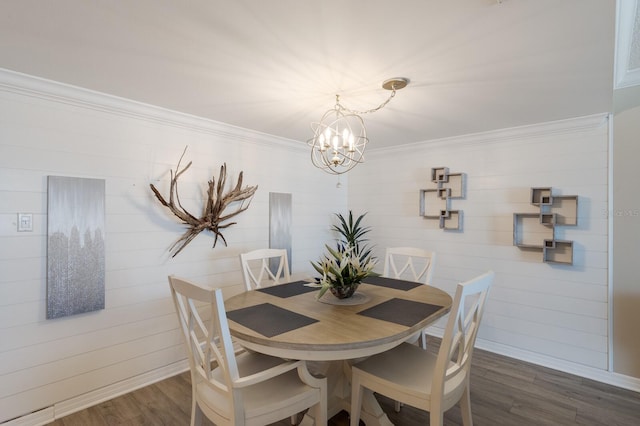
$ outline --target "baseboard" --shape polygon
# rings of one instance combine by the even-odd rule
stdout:
[[[575,363],[523,350],[509,346],[479,339],[476,342],[476,347],[498,354],[539,365],[589,379],[634,391],[640,393],[640,379]]]
[[[632,377],[571,362],[520,349],[506,345],[485,340],[478,338],[476,341],[476,347],[487,351],[534,364],[586,378],[637,392],[640,392],[640,378]],[[442,338],[444,330],[433,327],[428,330],[428,334],[435,337]]]
[[[78,396],[73,398],[56,403],[55,405],[21,417],[2,423],[2,426],[39,426],[48,424],[55,420],[130,392],[181,373],[189,369],[188,362],[184,360],[113,384]]]
[[[17,418],[0,423],[3,426],[34,426],[45,425],[51,423],[55,419],[54,414],[54,408],[55,407],[51,406]]]

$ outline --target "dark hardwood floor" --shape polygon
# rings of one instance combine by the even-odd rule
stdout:
[[[554,425],[640,426],[640,394],[579,377],[519,361],[476,349],[472,368],[471,393],[473,419],[476,426],[523,426]],[[55,426],[122,425],[188,425],[190,420],[190,381],[188,373],[184,373],[60,419],[51,424]],[[393,411],[393,401],[378,395],[381,405],[394,424],[404,426],[429,425],[428,413],[404,405],[399,414]],[[462,425],[459,408],[454,407],[446,413],[444,425]],[[349,426],[348,415],[343,411],[330,420],[330,426]],[[438,339],[430,339],[429,350],[437,350]],[[277,426],[289,426],[291,422],[287,419],[277,423]]]

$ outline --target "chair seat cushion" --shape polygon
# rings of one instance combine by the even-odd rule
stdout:
[[[431,391],[431,376],[435,365],[436,357],[415,345],[408,343],[403,343],[398,346],[385,352],[370,357],[365,360],[354,365],[352,369],[362,371],[365,379],[369,377],[377,382],[384,383],[384,387],[396,389],[400,388],[410,393],[415,397],[429,399]]]
[[[404,343],[388,351],[373,356],[353,366],[353,370],[359,370],[365,386],[368,381],[372,380],[384,388],[389,388],[399,390],[416,398],[423,400],[428,406],[431,396],[432,376],[436,361],[436,356],[410,343]],[[465,375],[461,374],[456,380],[448,381],[445,388],[445,395],[463,383]]]
[[[310,400],[317,399],[318,390],[303,383],[298,375],[297,368],[270,379],[241,389],[245,412],[245,418],[249,419],[280,410],[289,411],[297,405],[308,407]],[[237,357],[237,363],[240,376],[243,377],[269,369],[287,361],[277,358],[253,352],[244,352]],[[219,413],[227,413],[231,417],[229,400],[225,395],[215,391],[209,382],[200,380],[196,388],[199,404],[204,405]],[[221,368],[217,368],[212,371],[212,378],[214,382],[224,383]],[[275,414],[274,421],[287,417]]]

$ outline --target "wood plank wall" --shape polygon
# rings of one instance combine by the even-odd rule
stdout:
[[[479,344],[491,350],[605,381],[608,358],[607,210],[608,124],[606,115],[415,144],[406,148],[377,150],[372,142],[364,163],[342,178],[342,188],[336,188],[337,179],[310,167],[306,145],[115,98],[0,70],[0,422],[31,414],[45,423],[57,414],[130,390],[130,383],[145,384],[186,366],[165,277],[171,273],[226,288],[228,295],[240,289],[241,277],[237,257],[240,252],[268,246],[268,192],[293,193],[293,272],[301,276],[311,274],[308,260],[315,260],[332,237],[329,229],[333,213],[351,208],[357,213],[368,211],[367,222],[373,229],[371,238],[380,259],[386,246],[414,245],[438,251],[434,284],[452,292],[455,284],[487,269],[495,269],[497,277],[481,330]],[[50,321],[45,320],[46,270],[46,176],[59,175],[106,179],[107,201],[107,308],[103,311]],[[173,169],[186,144],[190,145],[185,158],[195,163],[180,181],[183,204],[198,211],[203,185],[226,161],[230,178],[245,170],[245,184],[260,186],[252,205],[225,234],[230,246],[212,248],[212,235],[201,235],[174,259],[166,251],[184,229],[157,204],[148,188],[150,182],[167,191],[169,169]],[[579,195],[578,227],[560,228],[558,238],[574,240],[574,266],[542,264],[540,253],[524,251],[512,246],[512,220],[514,212],[535,212],[528,199],[531,186],[551,186],[558,195]],[[443,166],[466,175],[466,199],[452,201],[452,208],[463,210],[463,231],[438,230],[437,222],[419,217],[419,189],[430,188],[430,168]],[[18,212],[34,213],[34,232],[17,233]]]
[[[479,337],[485,346],[512,356],[526,355],[532,361],[544,360],[555,368],[575,368],[593,372],[606,371],[608,364],[608,225],[606,212],[608,208],[608,115],[600,115],[571,120],[423,143],[396,149],[370,151],[367,163],[354,169],[349,182],[349,207],[358,213],[367,211],[377,255],[382,258],[385,247],[408,245],[437,251],[434,284],[452,293],[456,284],[489,269],[496,271],[496,278]],[[555,195],[579,195],[578,227],[558,227],[555,238],[574,240],[574,264],[570,265],[542,263],[541,251],[523,251],[513,245],[513,213],[539,211],[529,201],[531,187],[552,187]],[[459,231],[444,231],[438,228],[438,221],[419,217],[419,190],[434,187],[430,180],[431,168],[448,167],[451,172],[461,172],[466,174],[466,199],[452,200],[450,208],[463,210],[463,229]]]
[[[165,375],[187,366],[168,289],[167,275],[174,274],[230,290],[229,294],[242,288],[238,253],[268,246],[268,192],[292,193],[293,205],[293,273],[310,274],[309,260],[314,260],[332,238],[329,230],[333,213],[346,208],[346,189],[336,189],[336,180],[311,166],[306,145],[107,96],[0,70],[0,423],[40,410],[46,410],[45,423],[53,405],[84,395],[141,376],[139,382],[157,380],[153,372]],[[48,174],[106,179],[106,310],[49,321],[45,319],[46,275],[46,181]],[[179,179],[182,204],[197,214],[200,210],[202,194],[208,179],[216,177],[223,162],[227,163],[229,180],[235,182],[239,172],[244,170],[244,184],[260,186],[249,209],[236,218],[238,223],[224,232],[229,247],[220,242],[214,250],[212,234],[201,234],[173,259],[166,250],[183,233],[183,227],[155,201],[148,185],[154,182],[162,192],[168,190],[169,170],[174,168],[186,145],[190,146],[182,163],[193,160],[193,166]],[[34,232],[16,232],[18,212],[34,214]]]

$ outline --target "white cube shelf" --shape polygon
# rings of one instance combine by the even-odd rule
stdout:
[[[531,191],[530,203],[539,208],[539,213],[514,213],[513,226],[513,245],[525,249],[542,249],[542,262],[569,264],[573,264],[573,241],[555,240],[555,231],[557,226],[577,226],[578,196],[574,195],[568,196],[554,196],[551,187],[533,187]]]

